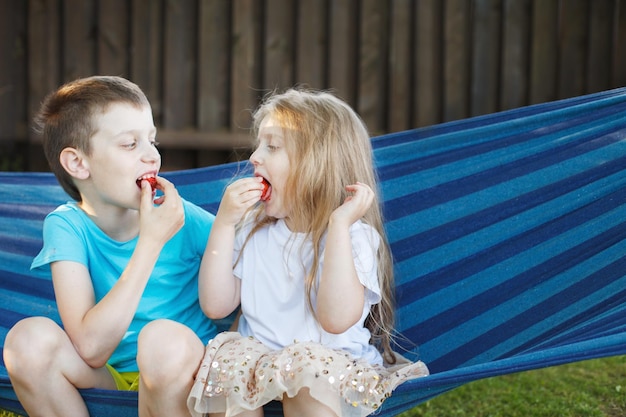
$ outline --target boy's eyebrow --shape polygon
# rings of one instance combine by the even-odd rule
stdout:
[[[119,136],[127,134],[133,134],[141,129],[127,129],[125,130],[119,131],[115,133],[115,136]],[[149,133],[154,134],[158,133],[157,132],[157,128],[156,127],[152,127],[151,129],[150,127]]]

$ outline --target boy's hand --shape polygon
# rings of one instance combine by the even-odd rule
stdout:
[[[148,181],[142,181],[140,212],[140,236],[144,235],[148,235],[153,239],[164,244],[181,229],[185,222],[184,211],[182,201],[174,185],[169,181],[161,177],[156,177],[157,181],[156,188],[162,191],[163,195],[153,200],[153,191],[151,185]]]
[[[354,184],[346,186],[346,191],[354,193],[350,196],[348,196],[342,205],[333,211],[331,215],[331,221],[337,224],[342,224],[348,227],[365,215],[367,211],[370,207],[374,200],[375,195],[373,191],[368,185],[358,182]]]
[[[260,200],[264,187],[262,183],[262,177],[250,177],[240,179],[234,182],[227,187],[223,196],[216,216],[216,220],[232,226],[236,225],[241,219],[248,209]]]

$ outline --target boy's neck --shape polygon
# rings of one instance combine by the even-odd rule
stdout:
[[[121,242],[125,242],[131,240],[137,236],[139,231],[139,213],[137,210],[120,208],[107,210],[97,210],[84,201],[78,203],[78,207],[93,221],[96,226],[112,239]]]

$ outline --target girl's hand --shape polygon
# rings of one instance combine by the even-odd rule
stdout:
[[[262,177],[250,177],[240,179],[234,182],[227,187],[223,196],[216,216],[216,220],[234,226],[239,222],[247,210],[260,200],[263,190]]]
[[[354,184],[346,186],[346,191],[354,193],[350,196],[348,196],[342,205],[333,211],[331,215],[331,221],[334,223],[342,224],[348,227],[365,215],[365,214],[370,207],[374,200],[375,195],[373,190],[368,185],[358,182]]]

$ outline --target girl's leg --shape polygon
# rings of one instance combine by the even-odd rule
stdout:
[[[88,416],[87,408],[77,388],[96,388],[116,389],[115,383],[107,368],[94,369],[87,365],[78,354],[66,333],[52,320],[42,317],[31,317],[18,322],[7,334],[4,345],[3,356],[10,379],[19,400],[29,416]]]
[[[186,403],[198,368],[204,355],[205,347],[203,343],[191,329],[179,323],[168,320],[157,320],[146,325],[140,334],[138,341],[138,354],[137,358],[140,374],[139,397],[139,417],[154,417],[158,416],[177,417],[190,415]]]
[[[285,417],[338,417],[329,407],[310,396],[308,388],[302,388],[295,397],[290,398],[285,395],[283,398],[283,412]]]

